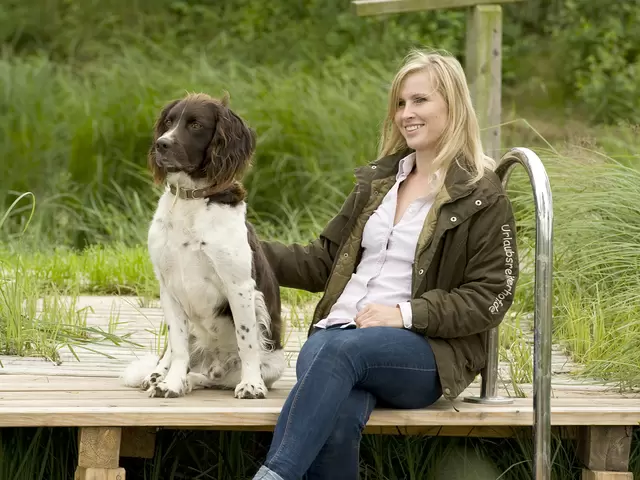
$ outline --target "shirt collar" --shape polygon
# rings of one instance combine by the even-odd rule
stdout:
[[[415,157],[416,155],[414,151],[408,155],[402,158],[399,163],[398,167],[398,171],[396,176],[396,180],[400,181],[405,179],[409,174],[412,170],[415,164]]]
[[[413,152],[402,158],[399,162],[396,178],[397,181],[401,181],[407,178],[407,177],[411,172],[415,165],[416,155],[417,153]],[[440,171],[435,171],[431,177],[431,181],[434,182],[440,177],[441,173]]]

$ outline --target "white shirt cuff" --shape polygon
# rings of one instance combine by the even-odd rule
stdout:
[[[409,329],[412,327],[412,311],[410,302],[403,302],[398,304],[399,308],[400,308],[404,326],[404,328]]]

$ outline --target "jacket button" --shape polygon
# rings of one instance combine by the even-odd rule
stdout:
[[[376,169],[378,167],[376,165],[372,165],[371,167],[372,169]]]
[[[482,205],[482,201],[481,200],[477,200],[476,199],[475,204],[478,206]]]
[[[424,273],[424,269],[420,269],[418,273],[420,274],[418,275],[423,275]]]
[[[457,221],[457,217],[454,216],[453,215],[450,219],[451,222],[455,222]]]
[[[447,395],[450,395],[451,392],[449,388],[448,387],[444,389],[444,393]]]
[[[344,258],[345,256],[345,258],[349,256],[349,254],[345,252],[343,255]]]

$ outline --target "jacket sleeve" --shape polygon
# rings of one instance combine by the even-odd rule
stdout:
[[[413,329],[429,337],[451,338],[467,336],[486,331],[500,324],[512,304],[519,272],[519,265],[515,234],[515,222],[510,201],[504,193],[493,204],[481,212],[469,228],[467,251],[467,263],[464,274],[464,281],[460,286],[449,291],[438,289],[428,290],[421,297],[411,300],[413,323]]]
[[[287,245],[277,241],[260,241],[268,261],[273,270],[280,285],[312,292],[320,292],[324,290],[342,239],[344,229],[354,209],[356,192],[355,186],[343,204],[338,214],[332,218],[322,231],[318,238],[304,245],[295,243]]]

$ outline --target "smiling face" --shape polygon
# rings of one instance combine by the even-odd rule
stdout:
[[[417,151],[437,151],[438,141],[445,129],[448,116],[448,108],[444,98],[441,93],[437,91],[431,75],[426,71],[419,71],[407,75],[400,88],[394,120],[395,124],[409,147]]]

